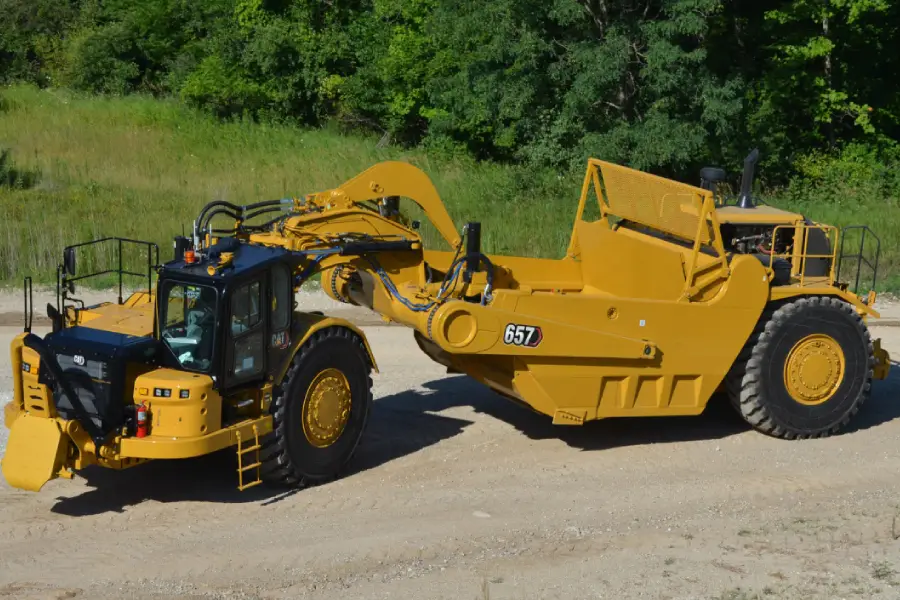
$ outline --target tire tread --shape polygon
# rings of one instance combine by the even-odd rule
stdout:
[[[270,410],[273,418],[273,430],[261,444],[260,457],[262,464],[260,468],[262,480],[267,484],[280,487],[303,488],[328,482],[338,476],[312,478],[303,474],[293,462],[287,448],[288,434],[286,420],[286,411],[290,400],[288,396],[293,380],[298,374],[307,357],[315,353],[322,343],[331,338],[342,337],[358,346],[367,364],[366,381],[366,401],[370,407],[373,399],[371,371],[372,365],[364,342],[356,333],[344,327],[332,326],[316,332],[297,351],[281,383],[275,390]],[[365,430],[370,412],[367,408],[361,430]],[[355,452],[355,446],[348,458]]]
[[[873,341],[867,327],[860,316],[850,304],[837,298],[825,296],[811,296],[775,303],[767,307],[725,379],[725,388],[732,404],[747,423],[757,430],[770,436],[785,439],[805,439],[829,437],[840,432],[859,411],[868,398],[870,393],[875,361]],[[763,362],[775,333],[797,313],[808,307],[824,307],[841,311],[849,316],[867,345],[868,359],[868,370],[866,379],[860,388],[851,408],[837,423],[823,429],[808,431],[788,427],[776,421],[770,406],[764,401],[762,374]]]

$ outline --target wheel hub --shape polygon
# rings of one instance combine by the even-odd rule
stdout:
[[[321,448],[332,445],[341,435],[349,419],[351,404],[351,393],[349,384],[343,373],[336,369],[330,368],[320,372],[313,380],[308,389],[304,403],[302,417],[304,434],[310,443]]]
[[[795,344],[789,353],[785,363],[784,380],[788,392],[795,401],[807,405],[818,405],[827,401],[835,394],[843,380],[845,369],[844,354],[838,342],[828,335],[816,334],[806,337]]]

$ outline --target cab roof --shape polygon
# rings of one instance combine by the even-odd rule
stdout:
[[[229,280],[250,272],[277,262],[283,262],[294,255],[284,248],[259,245],[239,241],[233,238],[226,238],[215,245],[205,250],[196,262],[187,265],[183,259],[170,261],[163,266],[163,270],[168,277],[188,276],[216,281]],[[233,252],[233,258],[228,265],[216,271],[215,275],[209,275],[207,270],[210,265],[219,266],[221,254],[226,252]]]

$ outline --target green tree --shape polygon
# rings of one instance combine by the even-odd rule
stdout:
[[[763,107],[759,121],[786,128],[790,132],[787,141],[796,148],[813,147],[825,144],[833,146],[840,140],[862,134],[874,134],[876,130],[872,114],[874,109],[868,94],[872,86],[859,75],[872,73],[864,64],[875,56],[866,57],[859,51],[868,44],[874,51],[891,37],[897,42],[896,34],[885,27],[886,17],[896,12],[889,0],[794,0],[764,14],[771,24],[772,56],[759,96]],[[896,84],[884,81],[889,85],[896,91]],[[777,114],[783,118],[770,118]]]
[[[51,82],[51,74],[63,41],[71,25],[79,16],[80,4],[79,0],[0,0],[0,83],[18,80],[27,80],[44,85]]]

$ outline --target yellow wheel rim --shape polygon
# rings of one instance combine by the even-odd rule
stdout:
[[[837,341],[828,335],[815,334],[806,337],[796,343],[788,354],[784,370],[784,381],[788,392],[793,399],[799,403],[812,406],[823,404],[835,395],[843,380],[845,372],[845,360],[843,351]]]
[[[351,396],[350,385],[342,372],[332,367],[318,373],[308,388],[304,401],[302,414],[303,430],[308,441],[316,447],[323,448],[332,445],[341,435],[349,419],[351,404]]]

